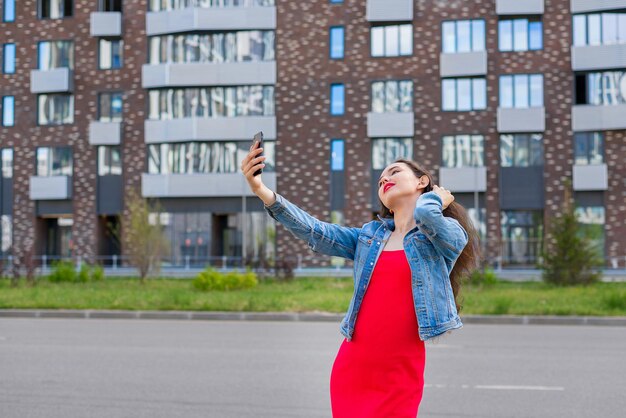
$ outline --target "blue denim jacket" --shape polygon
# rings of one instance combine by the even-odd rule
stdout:
[[[468,241],[468,235],[456,219],[442,215],[442,198],[433,191],[424,193],[418,198],[414,212],[417,227],[408,232],[403,239],[403,246],[411,271],[412,292],[420,339],[424,341],[463,326],[457,311],[449,278],[450,273],[458,257]],[[347,312],[341,323],[340,332],[350,341],[353,335],[357,316],[377,260],[395,227],[393,219],[380,217],[365,224],[361,228],[346,227],[320,221],[290,202],[280,194],[276,193],[276,201],[269,206],[263,205],[269,215],[288,229],[295,237],[305,240],[310,248],[315,252],[354,260],[354,292]]]

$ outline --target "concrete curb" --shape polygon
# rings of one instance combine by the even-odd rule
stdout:
[[[291,321],[314,322],[340,322],[345,315],[321,312],[306,313],[286,312],[251,312],[163,311],[133,311],[111,310],[58,310],[0,309],[0,318],[69,318],[92,319],[150,319],[173,320],[223,320],[246,321]],[[500,324],[535,325],[539,324],[552,325],[589,325],[612,326],[626,326],[626,317],[561,316],[500,315],[466,315],[461,317],[464,324]]]

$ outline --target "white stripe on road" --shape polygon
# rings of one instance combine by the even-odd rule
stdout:
[[[539,386],[533,386],[499,385],[477,385],[471,386],[466,384],[462,384],[459,388],[466,389],[471,388],[476,389],[499,390],[523,390],[546,391],[563,391],[566,389],[563,387]],[[441,388],[452,388],[456,385],[437,384],[425,384],[424,387]]]

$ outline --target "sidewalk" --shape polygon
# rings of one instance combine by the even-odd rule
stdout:
[[[321,312],[304,313],[288,312],[214,312],[192,311],[149,311],[83,310],[0,309],[0,318],[66,318],[89,319],[149,319],[172,320],[223,320],[246,321],[292,321],[315,322],[340,322],[344,315]],[[612,326],[626,326],[626,317],[563,316],[507,315],[461,315],[462,323],[467,324],[479,324],[554,325],[589,325]]]

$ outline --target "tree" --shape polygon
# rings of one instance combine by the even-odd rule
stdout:
[[[561,215],[552,219],[550,227],[546,234],[546,243],[542,251],[542,261],[536,266],[542,270],[542,278],[545,282],[560,285],[590,284],[600,279],[602,272],[593,272],[592,268],[603,267],[604,261],[593,245],[593,241],[580,226],[575,211],[575,206],[572,201],[570,189],[572,180],[565,179],[564,201],[562,207]]]

